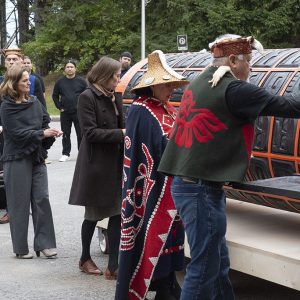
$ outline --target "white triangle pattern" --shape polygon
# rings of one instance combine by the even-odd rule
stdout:
[[[153,266],[157,266],[156,265],[158,261],[158,257],[150,257],[149,259]]]
[[[168,210],[168,212],[172,219],[173,218],[176,216],[177,212],[177,210]]]
[[[166,242],[168,235],[168,233],[163,234],[159,235],[160,239],[164,242]]]
[[[145,285],[148,287],[150,284],[151,280],[149,279],[144,279]]]

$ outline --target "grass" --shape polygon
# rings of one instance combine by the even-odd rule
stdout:
[[[54,103],[52,99],[52,95],[53,89],[55,82],[62,74],[60,73],[52,73],[54,74],[50,74],[44,77],[43,78],[45,85],[45,94],[47,109],[48,113],[52,116],[56,116],[60,114],[59,110],[56,108]]]
[[[46,94],[46,100],[47,110],[50,116],[56,116],[60,115],[60,113],[58,109],[56,108],[51,96],[47,96]]]

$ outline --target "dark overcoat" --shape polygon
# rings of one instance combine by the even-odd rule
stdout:
[[[69,204],[96,207],[100,208],[103,213],[103,218],[119,214],[121,210],[121,189],[123,158],[123,133],[121,129],[124,128],[122,106],[122,97],[120,93],[115,93],[115,103],[119,114],[118,117],[111,99],[103,94],[93,86],[89,86],[79,97],[78,106],[78,117],[83,137],[80,147],[77,160],[71,189],[70,193]]]

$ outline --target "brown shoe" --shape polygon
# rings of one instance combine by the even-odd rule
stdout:
[[[117,275],[118,275],[117,271],[112,272],[107,268],[104,275],[105,275],[105,279],[110,280],[117,280]]]
[[[6,214],[0,218],[0,224],[10,223],[9,222],[9,216],[6,212]]]
[[[81,271],[86,273],[90,275],[103,275],[103,273],[96,265],[93,261],[92,259],[88,259],[87,261],[83,263],[80,260],[79,263],[79,268]]]

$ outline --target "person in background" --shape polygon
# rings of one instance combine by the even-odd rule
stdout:
[[[225,195],[223,188],[224,183],[239,182],[244,179],[250,160],[254,135],[254,122],[259,115],[272,115],[277,117],[300,118],[300,95],[278,96],[269,93],[264,89],[247,82],[251,66],[252,48],[256,48],[259,52],[263,53],[263,46],[252,37],[243,37],[228,34],[218,38],[209,45],[213,58],[212,65],[205,69],[203,73],[192,81],[184,92],[179,110],[169,142],[162,157],[158,170],[164,174],[174,176],[171,191],[176,207],[183,222],[190,248],[191,260],[188,266],[182,289],[181,300],[219,299],[234,300],[234,294],[228,274],[230,266],[228,251],[225,238],[226,230]]]
[[[7,49],[4,49],[2,52],[5,58],[5,65],[6,71],[16,65],[21,66],[23,62],[23,55],[21,49],[17,48],[11,48]],[[3,190],[1,193],[1,209],[0,220],[0,224],[5,224],[9,222],[9,216],[7,211],[7,207],[5,191]],[[2,125],[0,123],[0,155],[2,155],[4,142],[3,137],[2,129]],[[0,83],[4,81],[5,76],[3,75],[4,76],[0,76]],[[0,164],[0,169],[2,172],[3,168],[2,162]],[[0,100],[0,104],[1,106],[1,102]]]
[[[184,230],[180,219],[177,214],[170,190],[171,178],[158,173],[157,169],[176,115],[176,111],[169,103],[169,99],[174,89],[182,87],[189,82],[170,68],[167,64],[165,56],[159,49],[148,55],[148,69],[137,86],[132,91],[137,97],[129,109],[126,125],[122,211],[122,225],[120,251],[119,272],[115,300],[140,299],[145,299],[148,289],[156,291],[155,300],[169,300],[180,299],[180,289],[174,272],[183,269],[184,259],[183,247],[184,241]]]
[[[23,54],[20,48],[8,48],[8,49],[4,49],[2,52],[5,58],[5,65],[6,71],[10,69],[13,66],[17,65],[21,66],[23,63]],[[3,81],[4,77],[5,76],[1,76],[1,82]]]
[[[4,142],[3,153],[1,159],[3,161],[4,173],[4,179],[7,201],[7,205],[10,218],[10,226],[13,250],[17,258],[24,259],[29,259],[34,257],[29,251],[27,238],[28,234],[29,213],[31,205],[34,232],[34,249],[38,257],[41,251],[47,257],[52,257],[57,256],[55,235],[51,209],[49,201],[47,171],[44,161],[48,150],[54,142],[55,138],[61,135],[62,131],[49,127],[50,118],[43,105],[42,106],[35,96],[29,96],[30,85],[29,78],[29,74],[24,67],[18,66],[13,66],[6,72],[4,80],[0,87],[0,93],[2,104],[0,110],[0,115],[3,128]]]
[[[41,76],[35,72],[34,71],[33,66],[31,60],[27,55],[26,58],[25,56],[24,59],[24,63],[25,65],[25,57],[26,59],[28,65],[29,63],[31,66],[30,65],[31,69],[31,74],[37,77],[40,81],[42,88],[42,90],[45,98],[45,84],[43,79],[42,76]],[[28,60],[29,58],[29,62]]]
[[[130,68],[131,67],[132,55],[130,52],[126,51],[120,55],[120,56],[119,60],[121,64],[121,79]]]
[[[47,110],[47,107],[45,97],[45,86],[42,77],[32,72],[32,64],[31,60],[28,56],[24,56],[23,61],[24,68],[28,71],[29,75],[30,85],[30,90],[29,95],[33,95],[37,97],[39,100],[44,106]],[[51,161],[47,159],[45,159],[45,160],[46,165],[51,163]]]
[[[17,48],[7,48],[9,49],[4,49],[3,48],[2,53],[5,58],[5,66],[6,72],[14,66],[22,66],[23,62],[23,57],[24,57],[21,49]],[[0,83],[2,83],[5,77],[5,73],[4,75],[0,76]]]
[[[102,57],[92,68],[87,75],[88,88],[79,96],[78,107],[78,117],[83,136],[77,160],[68,204],[84,206],[85,210],[84,220],[82,224],[81,238],[82,242],[82,251],[79,263],[79,269],[87,274],[99,275],[103,273],[94,262],[90,255],[90,245],[97,222],[109,217],[107,233],[109,246],[109,257],[108,266],[105,272],[105,279],[116,279],[118,266],[118,255],[120,236],[120,222],[122,169],[123,163],[123,143],[125,131],[123,122],[122,95],[114,91],[120,81],[121,65],[118,61],[108,57]]]
[[[33,95],[37,97],[42,104],[46,107],[45,92],[45,88],[43,80],[40,76],[32,72],[32,64],[31,60],[28,56],[24,56],[23,60],[23,64],[25,68],[28,72],[30,76],[30,95]]]
[[[62,153],[62,157],[58,160],[61,162],[65,162],[69,160],[71,149],[71,139],[70,139],[72,124],[73,122],[75,129],[77,138],[77,142],[78,150],[81,142],[81,132],[78,119],[77,112],[77,108],[78,98],[81,93],[86,89],[87,85],[85,79],[80,76],[76,75],[76,63],[70,59],[64,66],[64,71],[65,75],[57,80],[54,86],[52,98],[58,110],[59,108],[60,114],[61,130],[63,131],[62,146],[63,146]]]

